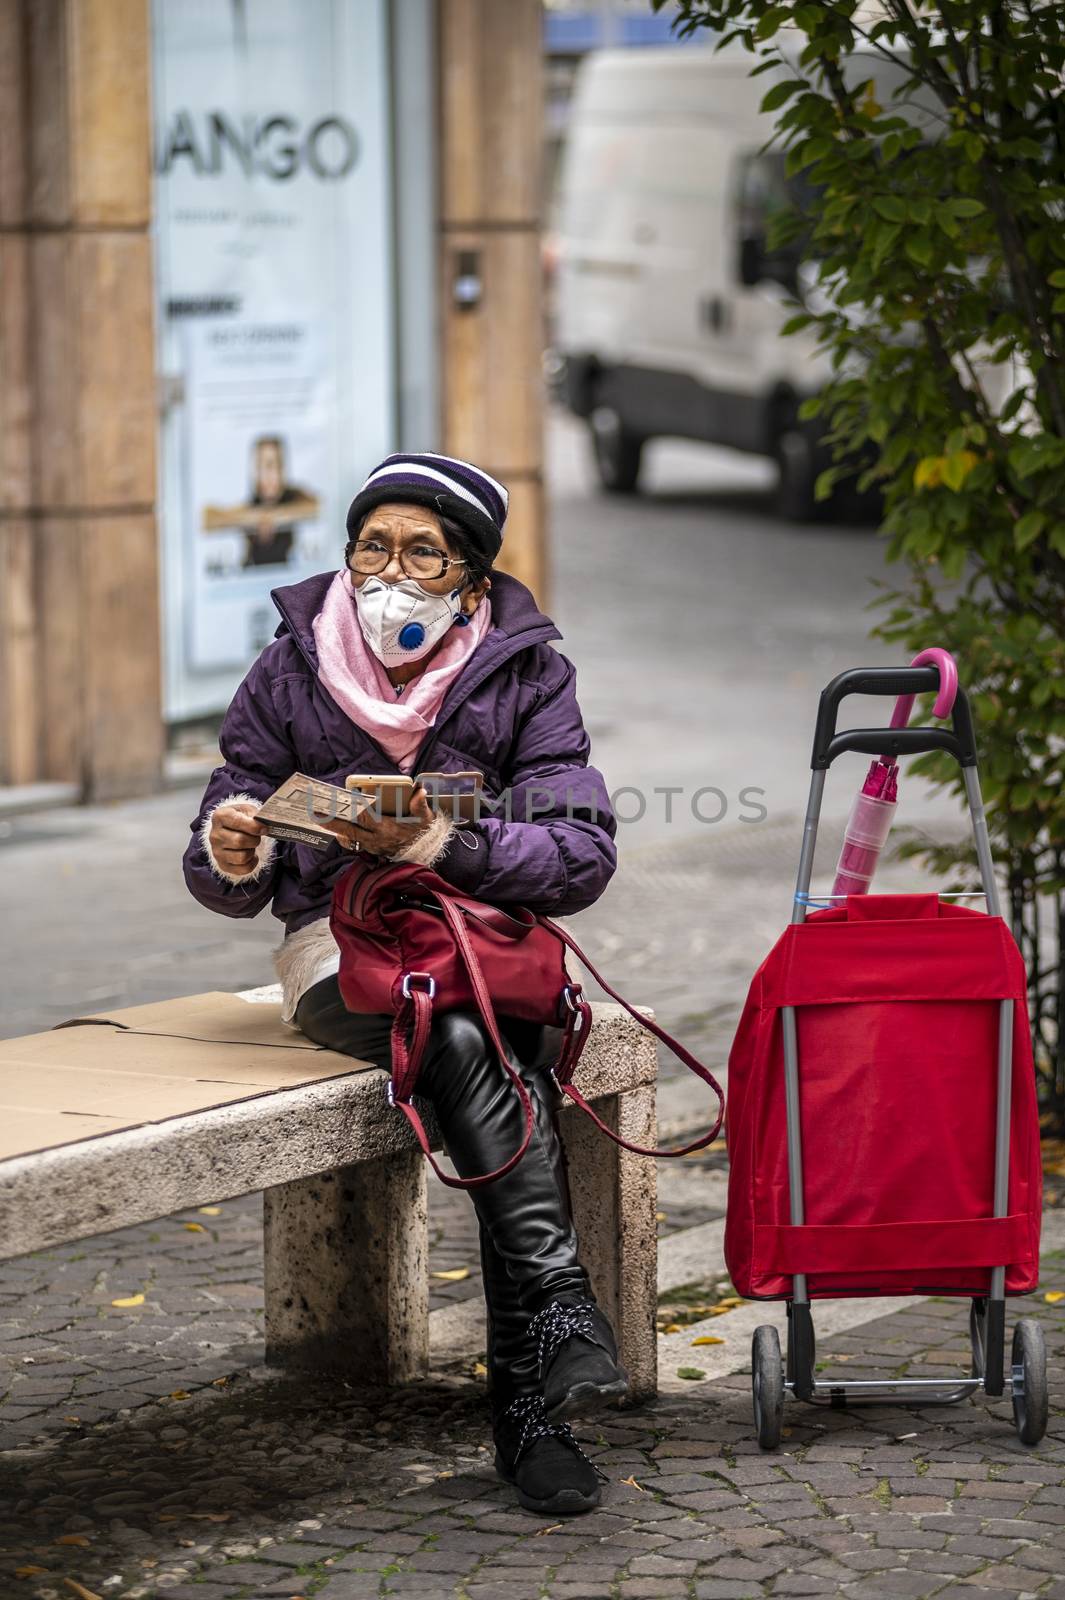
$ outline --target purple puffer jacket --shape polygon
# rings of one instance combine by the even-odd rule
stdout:
[[[492,626],[452,686],[410,770],[478,770],[484,774],[485,794],[494,800],[511,789],[510,822],[502,809],[461,830],[467,843],[454,836],[432,868],[461,891],[492,901],[516,901],[545,914],[570,914],[590,905],[602,894],[616,867],[616,821],[602,774],[588,763],[589,741],[574,692],[574,665],[548,643],[562,634],[538,608],[528,587],[503,572],[492,573]],[[347,773],[397,771],[381,747],[338,706],[318,679],[313,623],[335,574],[331,570],[270,592],[283,621],[238,688],[224,719],[218,740],[225,763],[213,771],[182,862],[187,886],[202,905],[229,916],[253,917],[269,903],[289,935],[328,914],[333,883],[352,858],[336,843],[323,852],[295,842],[262,840],[255,874],[235,882],[223,877],[208,857],[204,842],[212,810],[238,795],[262,801],[296,770],[342,787]]]

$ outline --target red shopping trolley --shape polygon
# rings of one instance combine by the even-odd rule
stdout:
[[[846,694],[911,694],[938,687],[937,666],[898,669],[852,669],[837,676],[821,694],[792,922],[757,971],[730,1054],[726,1127],[730,1170],[724,1256],[736,1289],[743,1297],[787,1300],[786,1363],[775,1326],[758,1327],[752,1344],[752,1384],[758,1441],[767,1450],[779,1444],[784,1396],[836,1406],[881,1400],[921,1405],[957,1402],[981,1389],[990,1397],[1010,1392],[1019,1438],[1032,1445],[1045,1434],[1048,1408],[1043,1330],[1031,1317],[1015,1323],[1009,1378],[1004,1375],[1005,1298],[1037,1287],[1042,1193],[1039,1136],[1024,962],[1000,911],[979,784],[970,708],[963,690],[957,690],[950,727],[835,730],[838,706]],[[811,911],[810,883],[825,778],[833,760],[847,750],[892,757],[934,749],[947,751],[962,767],[987,911],[965,908],[935,894],[846,895],[834,906]],[[967,1378],[821,1379],[816,1376],[813,1299],[908,1294],[970,1297],[971,1374]]]

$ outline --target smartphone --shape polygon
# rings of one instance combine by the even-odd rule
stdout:
[[[350,790],[358,790],[373,797],[375,810],[382,816],[402,817],[409,815],[409,799],[417,782],[428,788],[433,808],[453,816],[457,820],[469,820],[477,814],[477,795],[483,784],[483,775],[478,771],[458,772],[424,772],[412,777],[405,775],[352,774],[345,777],[345,787]]]

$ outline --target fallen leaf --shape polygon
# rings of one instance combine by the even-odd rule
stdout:
[[[566,1524],[555,1524],[537,1530],[534,1536],[539,1537],[557,1531],[562,1528]]]
[[[781,1437],[790,1437],[793,1431],[790,1427],[786,1427],[781,1429]]]
[[[705,1335],[697,1337],[691,1341],[692,1346],[706,1346],[721,1345],[726,1342],[723,1338],[714,1336]]]
[[[195,1222],[187,1222],[182,1225],[185,1230],[196,1232],[205,1232],[207,1231],[203,1225]]]
[[[649,1492],[636,1479],[634,1475],[619,1481],[624,1485],[631,1487],[641,1492]]]
[[[123,1308],[137,1306],[143,1304],[145,1300],[145,1296],[142,1292],[129,1297],[113,1299],[111,1302],[112,1306]]]
[[[487,1377],[487,1366],[483,1363],[478,1361],[474,1363],[472,1371],[474,1376],[480,1378]]]
[[[683,1331],[681,1323],[672,1322],[663,1327],[662,1332],[666,1334],[674,1334]]]
[[[711,1315],[717,1315],[722,1314],[735,1308],[745,1303],[741,1297],[733,1296],[724,1298],[717,1302],[711,1309]]]
[[[54,1542],[63,1545],[73,1545],[77,1546],[88,1547],[91,1543],[90,1539],[83,1534],[69,1533],[57,1537]]]
[[[65,1415],[63,1420],[73,1424],[80,1424],[80,1418],[75,1415]]]
[[[681,1379],[697,1381],[706,1378],[705,1370],[694,1367],[679,1367],[677,1370],[677,1377]]]
[[[461,1267],[454,1269],[432,1272],[431,1276],[437,1279],[452,1282],[465,1281],[470,1275],[470,1267]]]
[[[200,1213],[214,1216],[221,1214],[221,1206],[202,1206],[197,1208]]]
[[[181,1390],[170,1392],[169,1397],[173,1400],[183,1400],[189,1398],[188,1392]]]
[[[663,1211],[658,1211],[655,1215],[655,1220],[660,1223],[667,1220],[667,1213]]]
[[[1065,1291],[1047,1291],[1044,1296],[1045,1303],[1056,1304],[1065,1299]]]
[[[167,1522],[173,1522],[181,1520],[179,1514],[156,1512],[155,1515],[156,1520]]]
[[[70,1577],[65,1576],[61,1579],[80,1600],[102,1600],[98,1593],[89,1589]]]
[[[14,1574],[17,1578],[22,1578],[49,1573],[49,1569],[44,1567],[31,1564],[17,1568]]]

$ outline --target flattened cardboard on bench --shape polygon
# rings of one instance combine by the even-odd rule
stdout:
[[[278,1004],[253,1002],[223,991],[85,1015],[98,1020],[0,1041],[0,1160],[251,1098],[365,1070],[370,1064],[324,1049],[281,1023]]]

